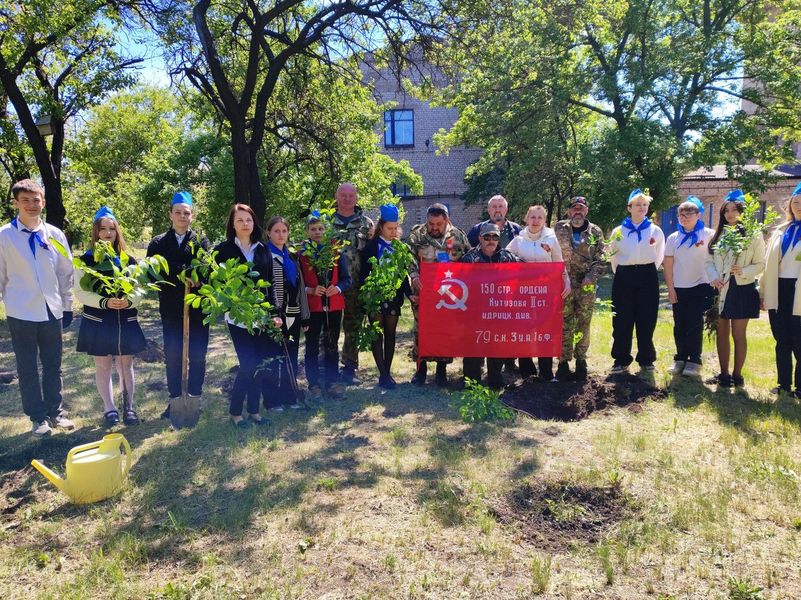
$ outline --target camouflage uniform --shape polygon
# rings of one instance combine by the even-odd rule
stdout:
[[[441,252],[447,252],[448,262],[458,262],[463,255],[471,248],[465,233],[448,222],[445,234],[440,238],[434,238],[428,232],[425,222],[414,227],[408,237],[407,242],[417,263],[410,268],[410,274],[412,278],[419,277],[419,263],[426,262],[446,262],[437,255]],[[417,349],[418,345],[418,307],[413,305],[414,324],[413,329],[414,341],[410,356],[416,363],[418,359]],[[452,362],[452,358],[424,357],[422,361]]]
[[[600,227],[588,222],[585,230],[581,232],[578,244],[574,240],[570,219],[556,222],[554,229],[562,251],[564,260],[571,284],[572,293],[565,299],[563,313],[563,337],[560,361],[570,361],[574,354],[573,336],[580,332],[581,338],[575,345],[575,359],[586,360],[590,339],[590,328],[595,298],[595,283],[606,271],[606,264],[602,258],[604,247],[603,233]],[[585,278],[593,283],[592,289],[584,291],[583,284]]]
[[[360,207],[356,206],[355,213],[351,220],[345,221],[338,213],[334,213],[332,220],[332,226],[337,230],[339,239],[350,242],[343,248],[342,253],[347,259],[352,285],[344,294],[345,304],[342,325],[344,336],[344,341],[341,356],[343,368],[357,370],[359,352],[354,340],[355,335],[364,319],[364,310],[358,299],[358,295],[360,287],[361,252],[368,241],[370,232],[374,226],[373,221],[365,215]]]

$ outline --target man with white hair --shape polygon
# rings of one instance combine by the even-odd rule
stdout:
[[[494,195],[488,202],[487,212],[490,218],[473,226],[468,234],[468,240],[472,248],[479,245],[480,230],[483,225],[489,223],[495,223],[500,231],[500,239],[499,248],[505,248],[511,240],[519,234],[522,228],[519,224],[505,219],[508,212],[508,203],[505,197],[501,195]]]

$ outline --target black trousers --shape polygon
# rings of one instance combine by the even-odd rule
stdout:
[[[537,371],[534,367],[534,362],[532,358],[526,357],[519,358],[521,375],[524,379],[530,376],[536,375]],[[553,374],[553,357],[541,357],[537,359],[540,376],[547,373]]]
[[[229,414],[233,416],[241,416],[244,402],[247,398],[247,411],[251,414],[259,413],[259,402],[261,390],[260,379],[256,372],[262,368],[268,351],[268,336],[264,333],[251,334],[244,328],[233,325],[229,323],[228,327],[238,360],[239,366],[230,396]]]
[[[782,389],[791,390],[793,381],[796,389],[801,389],[801,317],[792,315],[796,284],[796,279],[779,278],[778,299],[778,309],[769,311],[769,319],[772,333],[776,342],[775,353],[778,380],[778,384]],[[795,360],[795,368],[793,369],[793,356]]]
[[[714,289],[708,284],[700,284],[690,288],[676,288],[676,292],[678,301],[672,305],[674,322],[673,333],[677,351],[673,360],[702,364],[702,358],[704,314],[710,306],[713,297]]]
[[[659,290],[657,271],[654,262],[642,265],[618,266],[614,275],[612,288],[613,318],[613,342],[611,354],[615,364],[627,366],[632,363],[632,338],[636,326],[637,348],[636,361],[641,365],[653,364],[657,358],[653,338],[658,314]]]
[[[285,343],[276,342],[269,337],[265,344],[269,366],[265,369],[261,385],[264,407],[268,409],[280,405],[291,405],[297,402],[295,391],[297,387],[299,341],[301,325],[299,316],[294,321],[291,327],[287,328],[285,322],[282,328]]]
[[[29,321],[6,317],[11,337],[12,347],[15,355],[20,391],[24,413],[34,422],[39,423],[49,417],[56,418],[62,414],[62,327],[61,319],[57,319],[48,311],[49,320],[41,322]],[[42,366],[42,376],[40,384],[38,363],[40,359]]]
[[[479,383],[482,381],[482,369],[484,358],[466,357],[463,360],[463,377],[472,379]],[[487,380],[490,385],[500,385],[503,381],[501,374],[501,370],[504,362],[509,359],[495,358],[487,358]]]
[[[200,310],[189,310],[189,328],[188,377],[187,391],[189,395],[197,396],[201,395],[205,377],[206,363],[206,357],[209,339],[209,326],[203,324],[203,315]],[[167,315],[161,314],[163,333],[166,373],[169,397],[174,398],[181,396],[181,389],[183,337],[183,320],[182,316]]]
[[[305,334],[305,369],[308,383],[310,387],[319,385],[319,365],[320,343],[322,337],[324,376],[325,385],[330,386],[338,380],[338,362],[339,356],[338,347],[343,311],[334,311],[332,312],[311,312],[309,329]]]

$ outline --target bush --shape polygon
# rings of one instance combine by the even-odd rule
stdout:
[[[465,378],[465,389],[457,394],[458,411],[463,421],[468,422],[501,421],[513,421],[516,414],[499,400],[499,393],[490,389],[471,379]]]

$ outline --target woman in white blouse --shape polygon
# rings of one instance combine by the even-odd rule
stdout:
[[[562,252],[554,230],[546,226],[547,213],[545,208],[540,205],[530,206],[525,217],[526,226],[505,248],[524,262],[563,262]],[[539,357],[538,364],[540,377],[547,381],[553,380],[553,357]],[[524,378],[536,374],[532,358],[520,357],[521,374]],[[570,281],[566,270],[562,270],[564,284],[562,296],[564,298],[571,293]]]
[[[771,329],[776,342],[775,351],[778,385],[772,392],[790,392],[794,383],[794,394],[801,397],[801,286],[797,285],[801,269],[801,196],[801,184],[799,184],[790,198],[786,210],[786,221],[777,227],[772,236],[768,246],[765,270],[760,280],[759,291],[763,307],[768,310]],[[795,368],[793,369],[793,356],[795,360]]]
[[[630,214],[612,233],[610,240],[611,264],[614,275],[612,289],[613,317],[612,373],[622,373],[627,371],[633,359],[631,354],[633,333],[636,326],[637,344],[636,360],[643,370],[653,370],[657,356],[653,341],[658,312],[659,286],[657,271],[664,258],[665,238],[661,229],[650,221],[647,216],[652,198],[636,188],[629,196],[627,209]]]
[[[745,206],[745,199],[741,190],[732,190],[726,197],[721,207],[719,220],[715,235],[710,242],[705,263],[711,286],[719,290],[718,316],[716,340],[720,371],[718,375],[707,381],[723,387],[744,386],[742,371],[747,351],[746,331],[748,320],[759,316],[759,294],[756,288],[756,279],[765,268],[765,243],[761,235],[752,239],[745,250],[735,257],[729,250],[720,250],[715,247],[726,226],[735,227],[740,233],[744,232],[738,223]],[[734,341],[734,365],[730,374],[729,365],[731,351],[730,336]]]

